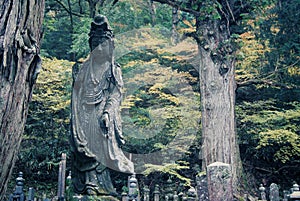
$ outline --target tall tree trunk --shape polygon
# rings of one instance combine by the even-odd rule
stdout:
[[[94,18],[96,14],[97,6],[96,8],[97,4],[98,1],[92,0],[87,0],[89,5],[89,11],[90,9],[89,14],[90,18]]]
[[[69,0],[67,0],[68,6],[68,8],[69,12],[68,12],[70,20],[70,34],[73,35],[74,33],[74,25],[73,14],[72,10],[71,1]],[[70,59],[71,61],[75,61],[76,56],[75,52],[74,52],[70,54]]]
[[[177,44],[179,41],[179,35],[177,29],[177,28],[179,21],[179,17],[178,10],[179,12],[178,8],[174,7],[172,9],[172,37],[171,39],[173,44]]]
[[[26,0],[20,1],[8,0],[4,0],[0,7],[0,82],[1,86],[0,91],[0,162],[1,166],[0,177],[0,200],[3,200],[7,185],[9,179],[18,153],[22,135],[27,116],[28,104],[30,100],[34,83],[41,65],[41,61],[39,55],[39,50],[41,34],[41,28],[44,10],[44,0]]]
[[[156,24],[156,10],[153,0],[148,0],[148,4],[151,17],[151,24],[153,28]]]
[[[200,41],[198,41],[198,45],[200,57],[200,86],[201,96],[202,118],[202,160],[203,158],[202,168],[205,170],[208,165],[215,162],[223,162],[231,165],[233,182],[233,188],[237,188],[237,181],[240,169],[239,149],[237,144],[235,122],[235,86],[236,88],[234,73],[234,57],[232,52],[232,48],[230,44],[230,36],[226,22],[223,23],[221,20],[209,20],[205,21],[197,21],[197,30],[200,37]]]

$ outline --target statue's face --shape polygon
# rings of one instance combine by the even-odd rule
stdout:
[[[112,57],[113,51],[113,43],[112,39],[104,38],[98,38],[96,37],[92,39],[91,43],[91,47],[93,51],[92,52],[93,56],[105,58],[110,59]]]
[[[92,37],[90,43],[91,41],[91,49],[93,50],[97,47],[99,46],[97,45],[103,44],[105,46],[107,42],[105,42],[109,39],[108,38],[102,37]]]

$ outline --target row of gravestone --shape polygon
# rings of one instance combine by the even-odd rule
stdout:
[[[27,196],[25,194],[23,190],[24,184],[23,172],[19,172],[18,176],[16,179],[16,184],[15,189],[13,193],[9,195],[9,201],[50,201],[50,199],[46,198],[36,198],[35,196],[35,192],[33,188],[29,188]],[[55,200],[59,200],[61,199],[57,199]]]
[[[24,182],[23,173],[19,172],[18,176],[16,179],[16,184],[14,192],[9,196],[9,201],[51,201],[49,200],[56,201],[65,201],[64,189],[58,189],[58,196],[52,199],[46,198],[36,198],[35,193],[33,188],[29,188],[27,196],[24,192]],[[187,193],[178,193],[171,188],[172,181],[169,179],[166,183],[168,188],[164,192],[164,196],[160,191],[157,184],[153,193],[153,201],[158,201],[162,200],[167,201],[195,201],[197,196],[196,197],[196,192],[195,188],[191,187]],[[123,192],[121,196],[121,201],[139,201],[141,200],[146,201],[150,201],[150,191],[148,187],[144,185],[143,192],[143,198],[140,197],[138,183],[135,175],[131,175],[128,180],[129,189],[128,193]],[[67,189],[71,183],[71,174],[67,178]],[[63,184],[59,184],[59,188],[65,185]]]
[[[173,182],[169,179],[166,183],[166,187],[163,196],[160,190],[158,185],[156,185],[153,194],[152,192],[153,198],[151,200],[158,201],[162,200],[167,201],[181,201],[208,200],[207,193],[206,195],[207,190],[199,188],[199,186],[205,186],[205,181],[204,176],[201,181],[201,179],[197,179],[198,193],[196,192],[195,188],[191,187],[187,193],[177,193],[172,187]],[[289,191],[285,190],[283,192],[283,198],[280,198],[279,193],[279,189],[277,184],[272,183],[268,189],[261,184],[259,188],[260,194],[259,200],[266,201],[287,201],[291,200],[300,201],[300,193],[298,184],[294,184],[292,188]],[[135,175],[131,175],[128,180],[128,185],[129,189],[128,193],[123,192],[122,195],[121,201],[139,201],[141,200],[146,201],[150,200],[150,191],[148,187],[144,185],[142,200],[140,197],[138,183]],[[46,198],[40,199],[34,197],[34,188],[29,188],[27,197],[23,191],[24,183],[23,174],[24,173],[20,172],[16,180],[16,185],[14,193],[9,196],[9,201],[51,201]],[[58,192],[58,196],[52,200],[56,200],[61,201],[65,200],[63,195],[59,196],[60,195]],[[67,178],[69,185],[71,179],[69,174]],[[245,196],[245,200],[247,200],[247,196]],[[64,190],[58,190],[59,192]]]
[[[260,200],[267,201],[265,200],[274,201],[281,201],[279,200],[286,201],[292,200],[296,201],[300,201],[300,196],[299,185],[295,183],[291,189],[289,190],[284,190],[283,193],[283,198],[281,199],[279,194],[279,188],[277,184],[273,183],[272,183],[267,192],[267,189],[261,184],[259,188],[260,194]]]
[[[162,200],[169,201],[194,200],[209,201],[208,190],[208,184],[206,175],[196,177],[196,181],[197,191],[192,187],[185,193],[178,193],[177,189],[175,189],[172,181],[169,178],[164,185],[165,186],[164,191],[160,192],[158,186],[155,187],[154,192],[152,192],[153,197],[151,200],[157,201]],[[34,192],[33,188],[29,188],[27,199],[25,197],[23,190],[24,182],[23,175],[20,171],[18,178],[16,180],[16,187],[14,193],[9,196],[9,201],[28,201],[39,200],[34,198]],[[61,161],[59,167],[58,186],[58,190],[57,197],[52,200],[56,200],[63,201],[65,198],[65,192],[66,188],[70,191],[72,189],[65,185],[66,171],[66,154],[63,153]],[[122,193],[121,201],[132,201],[130,200],[140,201],[139,188],[137,180],[134,174],[128,178],[128,193]],[[267,191],[266,188],[261,185],[259,189],[260,191],[260,198],[255,199],[265,200],[276,201],[280,201],[279,194],[279,187],[275,184],[271,184],[270,188]],[[292,200],[300,200],[300,195],[299,186],[295,183],[290,191],[283,191],[283,201]],[[143,189],[143,201],[150,201],[150,190],[146,185]],[[66,180],[71,187],[71,175],[70,173]],[[217,199],[210,199],[213,200],[218,200],[223,199],[225,194],[222,195]],[[249,200],[249,196],[245,195],[243,200]],[[218,168],[215,170],[219,171],[224,172],[223,168]],[[219,182],[224,183],[224,179],[216,181]],[[219,172],[213,172],[213,174],[219,174]],[[40,200],[50,200],[45,198]],[[219,193],[218,190],[214,192]],[[227,188],[225,185],[223,188]]]
[[[159,185],[155,185],[155,188],[152,194],[154,198],[150,199],[150,191],[148,187],[149,186],[144,186],[143,191],[143,195],[141,200],[139,193],[136,194],[136,196],[128,196],[126,192],[122,193],[122,197],[121,201],[141,201],[139,200],[148,201],[152,200],[155,201],[163,201],[161,200],[168,201],[193,201],[197,200],[197,196],[195,188],[191,187],[186,193],[180,192],[182,193],[177,193],[177,191],[161,193],[159,189]]]

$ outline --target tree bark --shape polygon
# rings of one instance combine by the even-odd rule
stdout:
[[[171,39],[173,44],[176,45],[179,41],[179,34],[177,30],[178,25],[179,21],[179,15],[178,11],[179,12],[178,8],[174,7],[172,9],[172,35]]]
[[[96,14],[97,6],[98,1],[92,0],[87,0],[89,5],[89,14],[90,18],[94,19],[92,18],[94,18]]]
[[[239,151],[236,137],[235,120],[235,89],[236,87],[234,73],[234,57],[232,53],[232,48],[230,42],[230,36],[226,22],[222,23],[222,20],[208,20],[204,21],[197,21],[197,31],[199,32],[200,40],[198,41],[198,45],[200,57],[200,67],[199,71],[200,75],[200,87],[201,97],[202,119],[202,167],[204,171],[207,166],[215,162],[220,162],[230,164],[232,172],[233,184],[234,191],[236,191],[238,178],[240,167]]]
[[[156,10],[153,0],[148,0],[148,4],[151,17],[151,24],[153,28],[156,24]]]
[[[0,162],[1,166],[0,181],[0,200],[4,200],[4,195],[6,191],[8,181],[12,172],[20,146],[21,138],[26,120],[28,108],[28,104],[31,98],[32,90],[38,73],[41,66],[41,60],[39,56],[39,50],[41,35],[41,31],[44,9],[44,0],[26,0],[22,1],[4,0],[0,7],[0,86]]]

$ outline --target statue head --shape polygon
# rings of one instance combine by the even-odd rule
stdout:
[[[108,40],[111,44],[113,48],[113,38],[114,36],[111,28],[105,15],[98,15],[96,16],[95,16],[94,20],[91,24],[91,27],[89,35],[89,45],[92,52],[98,45],[99,45]]]

